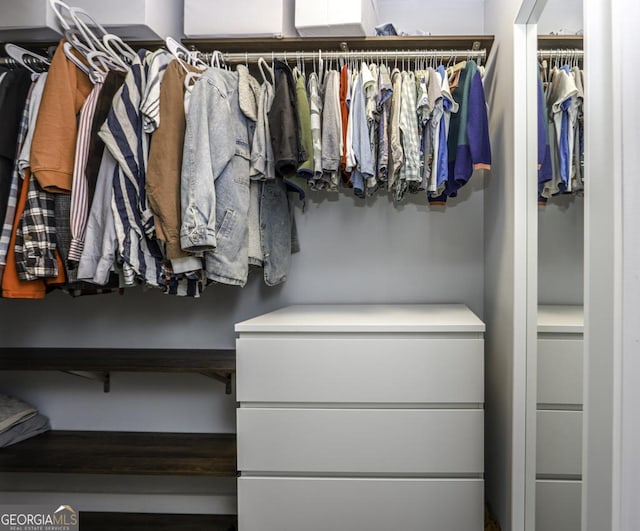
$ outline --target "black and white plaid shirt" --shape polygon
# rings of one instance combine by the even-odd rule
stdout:
[[[33,176],[29,173],[28,192],[26,206],[22,217],[17,228],[15,249],[17,273],[21,280],[26,281],[42,278],[56,278],[58,274],[58,266],[55,255],[56,241],[55,207],[53,194],[43,190]]]

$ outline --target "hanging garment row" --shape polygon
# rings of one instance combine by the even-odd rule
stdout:
[[[538,179],[539,205],[545,206],[550,198],[561,195],[582,193],[584,189],[584,75],[580,66],[583,53],[573,50],[556,50],[552,52],[543,52],[539,55],[544,59],[540,64],[538,74]]]
[[[20,69],[0,73],[0,111],[7,122],[2,138],[2,236],[0,247],[3,298],[41,298],[55,286],[75,295],[111,292],[117,288],[141,285],[160,288],[167,294],[198,297],[209,282],[244,286],[251,268],[261,268],[266,285],[274,286],[285,280],[298,245],[291,191],[304,201],[306,191],[352,190],[358,198],[384,192],[401,202],[407,194],[420,192],[432,203],[442,204],[468,182],[475,168],[490,168],[491,156],[481,67],[471,60],[447,67],[422,60],[402,67],[386,62],[351,61],[307,74],[302,63],[292,69],[284,60],[259,61],[257,78],[242,63],[234,70],[163,50],[134,52],[121,43],[117,57],[87,51],[72,40],[59,43],[47,72],[32,72]]]

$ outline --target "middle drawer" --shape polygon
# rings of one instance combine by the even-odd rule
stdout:
[[[484,452],[483,435],[483,410],[330,409],[240,408],[237,412],[237,447],[238,471],[255,473],[352,473],[427,475],[455,475],[477,477],[483,473]]]

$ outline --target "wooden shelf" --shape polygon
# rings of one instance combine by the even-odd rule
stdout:
[[[571,49],[582,50],[584,42],[582,35],[538,35],[538,50],[559,49]]]
[[[282,38],[227,38],[205,39],[183,39],[183,44],[188,47],[192,46],[203,52],[211,52],[215,50],[223,52],[281,52],[312,51],[320,49],[328,51],[342,51],[341,43],[346,43],[349,50],[380,50],[384,49],[393,50],[421,49],[438,50],[467,50],[472,49],[475,42],[479,42],[479,49],[486,49],[488,58],[494,39],[494,35],[456,35],[452,36],[396,36],[362,37]]]
[[[0,370],[52,370],[72,373],[102,381],[106,393],[110,388],[110,372],[166,372],[199,373],[215,379],[225,384],[227,394],[231,394],[232,376],[235,372],[235,349],[119,349],[87,348],[0,348]]]
[[[144,530],[165,531],[233,531],[237,530],[237,515],[168,514],[129,513],[79,512],[80,528],[84,531],[140,531]]]
[[[0,370],[40,370],[85,371],[156,372],[235,372],[235,350],[231,349],[214,350],[196,349],[135,349],[73,348],[0,348]]]
[[[115,474],[236,477],[236,434],[170,433],[140,432],[59,431],[51,431],[0,450],[0,472]]]

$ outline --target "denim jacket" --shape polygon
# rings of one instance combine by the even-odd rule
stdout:
[[[273,153],[265,119],[270,108],[265,109],[264,105],[270,105],[273,98],[263,96],[273,91],[266,80],[261,87],[244,66],[238,65],[240,109],[249,121],[249,142],[251,146],[250,161],[262,160],[266,162],[260,166],[266,171],[251,176],[259,181],[251,184],[259,187],[254,189],[248,215],[249,251],[249,264],[264,268],[264,282],[269,286],[274,286],[285,281],[290,267],[291,253],[298,250],[292,209],[288,199],[287,188],[282,177],[276,177],[273,161]]]
[[[210,280],[231,285],[245,285],[248,273],[248,213],[250,201],[250,153],[248,119],[240,109],[238,91],[238,73],[213,67],[205,71],[193,88],[187,121],[183,158],[181,190],[182,216],[180,239],[182,249],[191,252],[204,252],[207,276]]]

